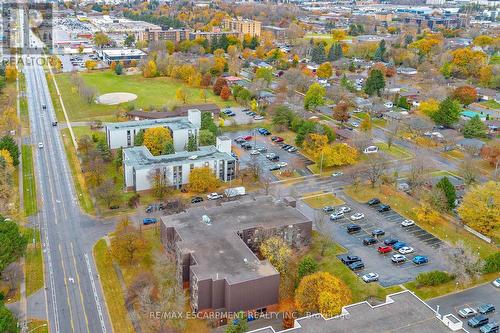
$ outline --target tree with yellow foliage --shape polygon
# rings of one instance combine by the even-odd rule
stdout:
[[[462,203],[458,209],[458,213],[465,224],[474,229],[488,236],[497,236],[500,229],[500,182],[490,181],[486,183],[472,187],[465,195]]]
[[[494,38],[491,37],[486,35],[481,35],[474,38],[473,43],[474,45],[482,47],[492,45],[494,41]]]
[[[3,135],[8,133],[12,130],[16,130],[20,124],[19,120],[17,116],[17,110],[12,107],[6,107],[2,114],[0,114],[0,134]]]
[[[418,107],[418,111],[423,114],[429,117],[431,117],[434,113],[438,111],[439,107],[439,101],[435,99],[431,98],[430,99],[422,101]]]
[[[360,125],[360,130],[366,132],[368,132],[372,130],[372,123],[371,116],[368,114],[363,120]]]
[[[428,35],[427,35],[423,38],[416,41],[412,43],[407,46],[411,49],[413,49],[417,50],[418,54],[423,57],[423,56],[427,56],[430,52],[440,45],[441,45],[442,42],[437,36],[430,34]]]
[[[302,279],[296,291],[295,300],[297,310],[303,313],[307,312],[312,313],[320,312],[326,317],[331,317],[340,314],[342,307],[351,303],[352,298],[350,290],[340,279],[327,272],[318,272],[306,276]]]
[[[158,74],[157,66],[155,61],[154,60],[150,60],[144,65],[143,72],[143,77],[147,78],[151,78],[157,76]]]
[[[154,128],[149,128],[144,131],[143,145],[147,147],[153,156],[157,156],[162,154],[166,146],[167,142],[172,141],[172,138],[170,132],[167,128],[161,127],[152,127]]]
[[[140,259],[145,257],[151,247],[146,238],[142,236],[139,230],[129,222],[127,218],[124,218],[116,227],[115,234],[111,241],[111,253],[116,260],[122,264],[129,265]]]
[[[282,238],[277,236],[273,236],[264,240],[261,244],[259,248],[260,252],[276,269],[280,274],[284,275],[288,267],[288,263],[292,255],[292,251],[288,244]]]
[[[203,193],[210,192],[216,190],[219,185],[219,181],[214,174],[214,172],[208,167],[199,167],[191,170],[189,177],[189,191],[197,193]]]
[[[489,87],[491,85],[493,77],[493,66],[489,65],[481,67],[479,74],[479,80],[481,85],[485,87]]]
[[[333,29],[331,32],[332,38],[334,41],[339,42],[346,39],[347,35],[347,33],[345,30],[339,29]]]
[[[18,75],[18,72],[16,66],[11,64],[7,64],[5,68],[5,77],[6,81],[10,82],[14,82],[16,79]]]
[[[469,48],[461,48],[455,50],[451,52],[452,58],[451,64],[453,65],[453,69],[461,74],[466,77],[472,76],[479,77],[479,71],[481,67],[485,65],[487,60],[487,56],[484,52],[480,51],[476,51]]]
[[[91,59],[85,61],[85,65],[86,69],[90,71],[91,70],[95,69],[97,66],[97,62],[93,60],[89,60]]]
[[[176,94],[176,98],[181,101],[185,104],[187,103],[188,96],[186,90],[182,87],[181,87],[177,89]]]
[[[0,150],[0,157],[4,157],[3,158],[7,164],[11,167],[13,167],[13,160],[12,156],[11,156],[9,151],[5,149],[1,149],[3,150]]]
[[[303,147],[304,153],[308,155],[310,157],[315,160],[318,158],[321,153],[323,149],[328,143],[328,137],[325,135],[314,133],[309,133],[304,141]]]
[[[325,62],[319,66],[316,72],[317,76],[322,79],[327,79],[331,77],[332,76],[332,72],[333,70],[331,65],[330,62]]]
[[[322,154],[319,155],[317,159],[316,158],[317,163],[322,163],[322,167],[330,167],[337,166],[348,165],[356,163],[359,155],[358,151],[354,148],[344,143],[337,143],[339,144],[326,145],[322,150]]]

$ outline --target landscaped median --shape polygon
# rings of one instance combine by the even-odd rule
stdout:
[[[40,234],[38,230],[33,229],[29,229],[26,233],[29,242],[27,248],[25,258],[25,273],[26,291],[26,295],[29,296],[41,289],[44,285],[44,277],[43,262],[42,247],[40,241]]]
[[[37,205],[36,182],[34,172],[32,147],[29,145],[22,145],[21,154],[22,152],[22,165],[23,187],[23,199],[25,216],[30,216],[36,214],[37,210]]]

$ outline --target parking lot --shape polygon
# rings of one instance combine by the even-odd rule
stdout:
[[[366,204],[356,202],[340,191],[336,191],[336,195],[344,201],[346,206],[350,207],[352,211],[348,213],[342,218],[334,221],[330,221],[329,214],[325,213],[326,227],[334,239],[348,250],[348,255],[355,255],[360,257],[366,267],[355,273],[360,276],[372,272],[379,274],[380,285],[387,286],[400,284],[413,280],[421,272],[447,269],[444,259],[440,257],[438,251],[440,247],[445,246],[443,242],[416,225],[402,228],[401,223],[405,218],[392,210],[382,213],[377,211],[378,206],[371,207]],[[394,250],[385,254],[380,254],[377,250],[379,246],[383,246],[383,240],[392,238],[404,242],[408,246],[414,248],[413,252],[405,255],[407,260],[400,264],[394,264],[391,260],[391,256],[398,253]],[[368,246],[363,245],[363,238],[372,237],[372,231],[376,229],[382,229],[386,235],[375,236],[378,242]],[[417,265],[412,262],[413,258],[418,255],[428,257],[428,263]],[[362,228],[359,232],[352,234],[347,233],[347,224],[357,224]],[[350,217],[356,213],[363,213],[365,218],[355,221],[351,221]]]
[[[254,123],[258,124],[259,122],[263,122],[263,120],[255,120],[253,116],[247,114],[246,112],[252,112],[248,109],[250,108],[240,107],[227,107],[220,110],[223,112],[227,110],[231,111],[235,115],[233,116],[229,116],[225,122],[227,124],[228,124],[232,125],[233,123],[236,125],[250,124]]]
[[[467,325],[467,319],[462,318],[458,315],[458,311],[466,307],[470,307],[476,310],[479,305],[486,304],[493,304],[497,308],[495,312],[486,315],[489,319],[490,323],[492,321],[500,322],[500,289],[495,287],[490,283],[483,285],[456,293],[430,300],[428,304],[435,309],[439,306],[439,312],[441,315],[452,314],[463,322],[463,327],[467,329],[470,332],[479,332],[479,328],[472,328]]]
[[[265,136],[260,134],[254,130],[249,131],[242,131],[226,133],[224,134],[233,140],[233,150],[239,157],[240,163],[240,168],[245,168],[255,159],[257,160],[264,175],[271,175],[270,167],[276,163],[265,157],[266,154],[273,153],[279,156],[279,162],[283,162],[287,163],[287,167],[282,169],[291,168],[296,170],[299,175],[309,175],[312,173],[305,167],[308,165],[312,163],[312,162],[297,152],[291,153],[281,149],[281,144],[276,143],[271,140],[271,135]],[[258,155],[251,155],[250,152],[252,149],[245,150],[238,144],[234,140],[239,137],[243,137],[251,134],[252,138],[248,142],[255,146],[266,148],[266,152],[259,153]],[[272,179],[276,178],[274,175]]]

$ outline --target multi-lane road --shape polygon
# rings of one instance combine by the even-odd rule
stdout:
[[[111,332],[110,324],[106,309],[98,276],[92,254],[92,246],[101,237],[111,230],[112,224],[95,220],[81,212],[76,195],[60,132],[56,126],[51,126],[56,117],[50,96],[43,67],[38,64],[33,64],[24,56],[24,67],[32,143],[36,150],[35,157],[35,169],[37,181],[37,189],[40,211],[35,220],[36,225],[40,227],[44,259],[46,308],[51,332],[57,333],[82,332],[94,333],[103,332]]]

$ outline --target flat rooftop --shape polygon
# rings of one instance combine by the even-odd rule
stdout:
[[[207,207],[201,206],[190,209],[180,214],[162,217],[162,222],[168,227],[174,227],[181,240],[177,243],[182,252],[191,253],[197,263],[189,269],[201,279],[211,279],[224,278],[230,284],[262,277],[279,274],[267,260],[260,261],[237,234],[237,232],[258,227],[269,228],[306,222],[310,221],[297,210],[280,202],[275,201],[269,196],[258,197],[254,199],[248,196],[236,201],[224,202],[214,207]],[[203,215],[207,215],[211,221],[211,226],[201,220]]]
[[[169,117],[171,118],[153,119],[148,119],[136,121],[135,120],[131,121],[120,122],[114,123],[109,123],[105,124],[107,130],[111,131],[115,130],[138,129],[153,127],[168,127],[173,130],[180,129],[191,129],[198,128],[189,121],[187,117]]]
[[[190,152],[186,151],[182,151],[166,155],[153,156],[149,150],[144,146],[139,146],[128,148],[123,149],[124,157],[123,161],[125,165],[132,166],[137,170],[144,169],[148,169],[153,165],[157,166],[161,165],[163,166],[176,165],[188,163],[195,163],[214,160],[235,160],[234,157],[227,153],[217,150],[215,146],[211,146],[199,147],[199,150]]]
[[[109,57],[124,56],[146,56],[146,53],[141,50],[137,49],[106,49],[101,51]]]
[[[376,306],[372,306],[366,302],[358,303],[344,307],[343,315],[328,319],[324,319],[321,315],[315,315],[295,320],[298,327],[285,331],[288,333],[350,333],[354,332],[361,333],[386,332],[425,333],[449,333],[452,331],[442,323],[436,316],[435,312],[425,303],[409,291],[404,291],[396,294],[389,295],[386,302]],[[252,331],[250,333],[276,333],[273,328],[268,327]],[[463,329],[458,332],[465,332]]]

